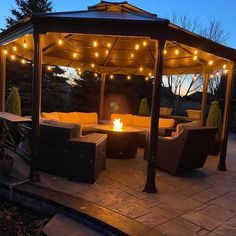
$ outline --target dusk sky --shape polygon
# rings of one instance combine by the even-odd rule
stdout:
[[[130,3],[153,13],[158,14],[158,16],[169,19],[173,12],[181,14],[186,14],[192,18],[198,17],[199,22],[201,22],[204,26],[208,22],[213,19],[221,21],[225,29],[229,34],[230,37],[227,44],[231,47],[236,48],[236,12],[235,14],[236,6],[236,0],[224,0],[226,1],[218,0],[158,0],[129,0],[129,4]],[[54,0],[53,2],[55,11],[67,11],[82,10],[87,9],[87,6],[95,4],[100,0],[71,0],[67,1],[63,0]],[[1,0],[0,3],[0,28],[4,27],[5,22],[5,18],[10,14],[10,8],[15,5],[15,0],[9,0],[5,1]]]

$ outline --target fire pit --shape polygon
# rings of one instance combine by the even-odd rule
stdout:
[[[136,156],[137,152],[137,138],[139,133],[144,131],[143,130],[130,127],[124,127],[120,119],[118,118],[113,121],[113,126],[111,125],[98,125],[96,128],[99,132],[108,134],[107,141],[107,157],[109,158],[120,159],[124,159],[133,158]]]

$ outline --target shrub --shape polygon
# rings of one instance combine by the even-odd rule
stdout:
[[[18,90],[18,88],[14,87],[12,87],[12,88],[7,99],[6,104],[6,111],[12,114],[19,115],[20,117],[21,113],[21,103],[20,96]]]
[[[210,108],[207,119],[207,121],[206,125],[209,126],[213,126],[217,128],[217,130],[218,128],[215,139],[219,141],[221,139],[222,129],[222,112],[219,106],[219,102],[217,101],[213,101]]]
[[[150,114],[150,112],[148,102],[146,98],[141,99],[141,102],[140,102],[138,114],[141,116],[149,116]]]

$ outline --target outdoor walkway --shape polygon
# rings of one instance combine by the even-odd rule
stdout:
[[[107,169],[100,176],[95,185],[84,184],[68,181],[65,179],[42,173],[40,185],[86,199],[107,208],[127,216],[145,224],[159,231],[165,235],[176,235],[180,236],[199,235],[207,235],[211,236],[218,235],[236,235],[236,139],[231,137],[228,151],[227,160],[228,172],[219,172],[215,170],[218,162],[218,158],[210,155],[204,169],[194,171],[187,175],[180,177],[176,177],[168,174],[162,171],[157,172],[156,180],[159,192],[156,194],[148,194],[142,192],[145,183],[146,173],[146,163],[143,159],[143,149],[139,149],[137,158],[126,160],[107,160]],[[25,166],[19,158],[16,163],[15,175],[23,175],[28,173]]]

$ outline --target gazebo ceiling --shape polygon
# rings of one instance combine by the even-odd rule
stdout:
[[[218,44],[173,25],[167,20],[159,18],[155,15],[140,9],[125,2],[119,3],[111,3],[102,1],[102,2],[94,6],[88,8],[88,11],[61,13],[37,14],[8,30],[0,34],[0,44],[4,45],[4,50],[7,50],[10,58],[14,59],[14,55],[18,58],[28,60],[32,60],[33,50],[33,44],[32,31],[35,26],[38,31],[44,33],[43,42],[43,63],[50,65],[60,65],[113,74],[134,74],[148,76],[152,75],[154,71],[156,48],[154,38],[166,39],[166,44],[164,52],[164,74],[174,74],[193,73],[212,72],[225,68],[228,62],[232,57],[236,58],[236,51]],[[69,22],[79,26],[80,24],[82,31],[75,32],[74,27],[70,28]],[[176,32],[176,40],[167,40],[171,30]],[[183,44],[179,39],[182,31],[185,43],[187,39],[186,34],[189,38],[189,43]],[[97,30],[92,26],[92,22],[101,28],[98,29],[104,34],[97,33]],[[122,21],[127,23],[127,29],[119,28]],[[130,22],[137,27],[129,31]],[[105,25],[102,30],[100,24],[102,20]],[[106,28],[107,22],[109,26],[116,26],[116,28]],[[156,31],[152,33],[153,28],[156,24]],[[91,30],[86,34],[86,27]],[[127,33],[116,34],[122,31]],[[217,49],[212,52],[212,48]],[[132,34],[134,31],[139,33]],[[142,27],[146,24],[146,28]],[[157,37],[153,37],[156,33]],[[171,35],[173,39],[175,35]],[[13,48],[17,48],[16,52]]]

